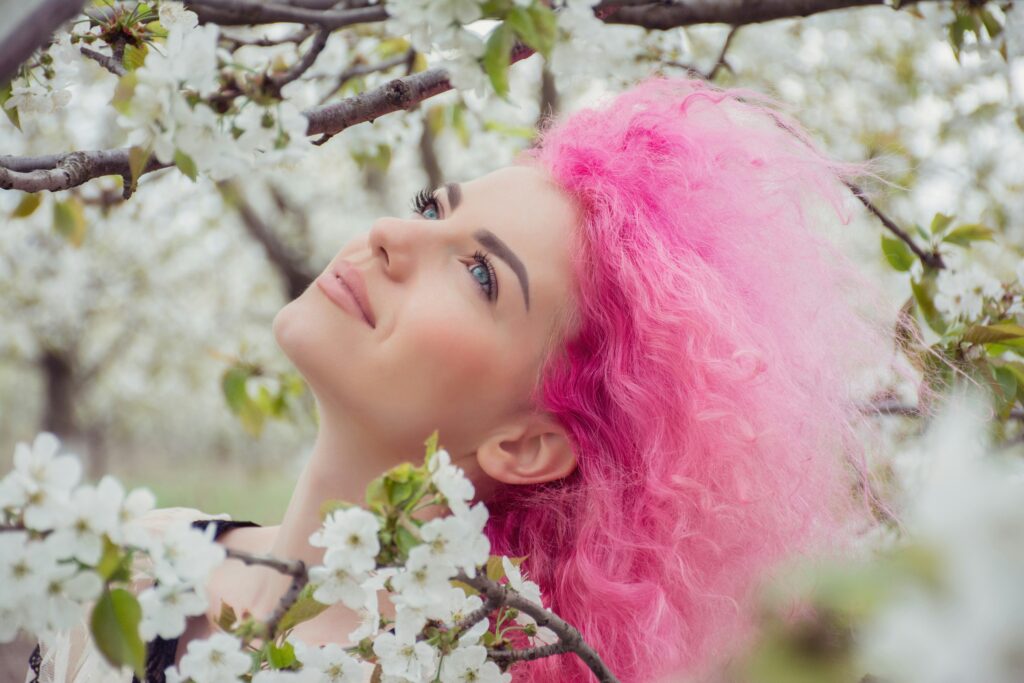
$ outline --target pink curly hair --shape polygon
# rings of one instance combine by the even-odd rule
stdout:
[[[540,584],[549,607],[577,628],[623,683],[652,680],[669,673],[693,673],[743,638],[753,624],[744,602],[761,574],[795,551],[840,551],[852,528],[868,523],[873,496],[852,494],[868,471],[856,425],[863,419],[854,394],[854,376],[894,346],[887,324],[872,319],[855,303],[886,307],[884,294],[816,229],[823,221],[806,203],[816,197],[848,224],[844,202],[854,197],[840,180],[867,173],[869,165],[837,162],[818,151],[802,127],[769,97],[746,89],[720,89],[703,81],[651,77],[598,108],[580,110],[544,129],[534,147],[522,152],[516,163],[540,164],[579,209],[573,312],[568,314],[561,343],[552,343],[534,393],[535,404],[558,418],[572,439],[579,466],[568,478],[540,486],[506,486],[488,505],[492,515],[487,530],[494,553],[526,557],[525,573]],[[516,664],[515,681],[594,681],[578,657],[569,654]]]

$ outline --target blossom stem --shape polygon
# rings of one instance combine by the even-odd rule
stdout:
[[[489,599],[496,597],[501,605],[513,607],[533,618],[539,627],[547,627],[558,636],[559,642],[555,644],[531,649],[543,654],[528,654],[531,659],[570,651],[576,653],[594,674],[600,683],[618,683],[618,679],[590,646],[586,644],[578,630],[550,611],[526,599],[506,585],[491,580],[481,573],[471,579],[461,570],[455,579],[477,589]],[[488,651],[493,656],[496,652]]]

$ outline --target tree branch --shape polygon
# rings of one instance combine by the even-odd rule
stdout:
[[[611,672],[598,655],[583,639],[578,630],[550,611],[527,600],[507,585],[494,582],[481,573],[470,579],[464,572],[460,572],[455,579],[476,589],[488,599],[497,598],[499,604],[513,607],[533,618],[539,627],[547,627],[557,635],[560,641],[557,645],[566,649],[562,652],[573,651],[582,660],[595,675],[599,683],[618,683],[616,676]],[[551,646],[545,646],[536,650],[543,650]]]
[[[322,27],[317,33],[311,46],[298,62],[284,73],[270,78],[278,93],[287,84],[302,76],[314,63],[319,55],[325,47],[331,31]]]
[[[605,23],[636,25],[655,30],[663,30],[689,25],[709,23],[724,23],[739,25],[764,22],[783,18],[804,17],[824,12],[863,6],[887,6],[886,0],[760,0],[753,2],[746,0],[675,0],[670,3],[660,4],[650,3],[642,5],[622,0],[604,0],[595,6],[595,10],[614,9],[602,19]],[[937,0],[904,0],[903,6],[924,2],[933,2]]]
[[[13,79],[20,65],[28,59],[34,51],[49,40],[54,30],[66,21],[78,15],[85,4],[85,0],[45,0],[37,3],[33,10],[27,11],[13,9],[21,3],[9,3],[5,8],[5,13],[14,12],[14,22],[9,15],[4,22],[9,28],[0,37],[0,85]],[[19,13],[21,21],[17,21]]]
[[[257,555],[229,548],[225,548],[227,557],[240,560],[248,565],[258,565],[270,567],[283,574],[289,575],[293,578],[289,588],[282,597],[274,611],[266,622],[267,631],[273,638],[276,634],[276,627],[287,611],[298,599],[299,595],[308,582],[308,573],[304,562],[300,560],[291,561],[283,560],[270,556]]]
[[[332,90],[321,99],[320,104],[322,105],[336,93],[350,79],[378,71],[383,71],[410,61],[415,56],[415,49],[411,48],[404,53],[379,63],[375,64],[357,65],[345,70],[337,79],[336,83]]]
[[[253,0],[184,0],[187,7],[196,11],[203,20],[223,25],[248,25],[281,22],[298,23],[317,26],[331,30],[359,23],[381,22],[390,17],[383,5],[378,5],[338,10],[329,9],[323,10],[297,6],[260,2]]]
[[[338,133],[349,127],[398,110],[413,108],[424,100],[452,89],[447,73],[441,66],[405,77],[392,80],[373,90],[327,105],[318,106],[304,112],[309,122],[306,135],[322,135],[316,144],[322,144]],[[15,189],[27,192],[66,190],[96,178],[108,175],[121,175],[126,179],[125,186],[130,187],[129,149],[82,151],[36,157],[0,156],[0,189]],[[535,54],[531,48],[517,42],[512,51],[510,64]],[[152,155],[142,174],[174,165],[161,163]]]
[[[925,265],[938,269],[944,269],[945,265],[941,255],[938,251],[926,252],[918,246],[910,235],[900,228],[869,200],[863,193],[859,187],[849,182],[844,182],[853,193],[883,224],[887,228],[908,245],[912,252],[916,254]]]
[[[103,54],[86,46],[82,46],[79,51],[87,57],[97,62],[106,69],[119,77],[126,74],[127,70],[122,63],[117,60],[112,56]]]

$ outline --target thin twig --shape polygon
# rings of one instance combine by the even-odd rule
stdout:
[[[284,73],[270,78],[278,93],[287,84],[301,77],[315,62],[317,58],[325,47],[331,32],[329,29],[321,28],[317,33],[311,46],[298,62]]]
[[[303,27],[291,35],[278,39],[263,38],[249,39],[235,37],[221,33],[220,40],[227,41],[233,43],[236,49],[242,46],[250,46],[267,47],[279,45],[285,43],[301,43],[313,33],[314,29],[310,27]]]
[[[725,57],[728,50],[735,35],[739,29],[741,25],[733,25],[730,30],[722,47],[719,56],[711,70],[705,75],[706,80],[713,81],[720,68],[725,67],[731,72],[733,71],[731,66],[725,61]]]
[[[565,653],[570,651],[563,643],[555,643],[538,647],[515,650],[510,650],[488,649],[488,655],[492,660],[510,663],[520,661],[528,661]]]
[[[476,589],[488,598],[497,597],[500,604],[513,607],[533,618],[539,627],[547,627],[559,637],[559,645],[565,647],[566,652],[574,652],[596,676],[599,683],[618,683],[618,679],[604,663],[599,656],[584,640],[578,630],[550,611],[525,599],[518,593],[505,584],[499,584],[480,574],[470,579],[464,572],[460,572],[455,579]]]
[[[127,70],[122,63],[116,60],[113,56],[104,54],[85,46],[81,46],[79,51],[87,57],[95,61],[112,73],[120,77],[126,74]]]
[[[353,78],[379,71],[384,71],[393,67],[410,61],[415,54],[415,48],[410,48],[406,53],[398,55],[390,59],[375,64],[357,65],[347,69],[338,76],[335,86],[321,99],[320,104],[322,105],[341,89],[347,81]]]
[[[924,264],[936,269],[944,269],[945,265],[940,253],[936,251],[926,252],[918,246],[910,235],[900,228],[869,200],[864,194],[859,187],[852,183],[843,181],[854,194],[883,224],[887,228],[908,245],[912,252],[916,254]]]
[[[283,574],[290,575],[292,579],[289,588],[281,598],[273,612],[266,622],[266,628],[271,637],[276,636],[276,627],[291,606],[297,601],[301,592],[308,582],[309,578],[305,563],[300,560],[289,561],[269,556],[257,555],[234,549],[227,548],[226,553],[228,557],[239,560],[248,565],[257,565],[270,567]]]
[[[186,6],[198,12],[201,17],[221,25],[248,25],[284,22],[318,26],[327,29],[335,29],[359,23],[382,22],[390,17],[383,5],[377,5],[348,9],[336,10],[330,9],[324,10],[251,0],[185,0]]]

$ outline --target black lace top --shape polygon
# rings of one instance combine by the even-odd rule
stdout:
[[[146,675],[145,683],[165,683],[164,671],[174,663],[179,638],[164,640],[158,636],[152,641],[147,644]],[[235,528],[260,526],[252,522],[224,520],[201,520],[192,521],[192,527],[203,530],[210,524],[215,525],[215,538],[219,538],[223,534]],[[41,658],[39,645],[37,645],[29,658],[29,666],[34,676],[30,679],[30,683],[37,683],[40,672]],[[133,676],[133,683],[140,683],[137,677]]]

